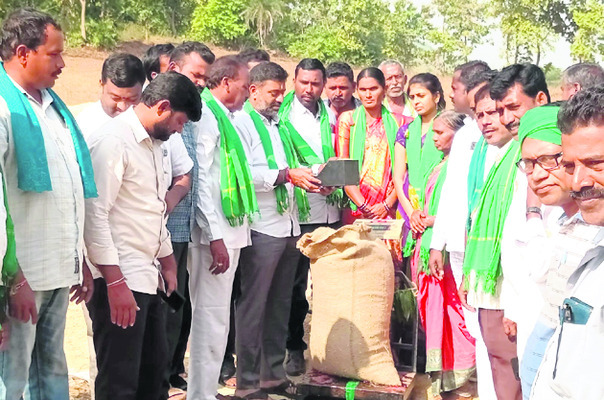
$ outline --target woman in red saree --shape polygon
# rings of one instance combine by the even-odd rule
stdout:
[[[351,208],[343,210],[343,223],[348,224],[359,218],[376,219],[389,219],[395,217],[397,198],[392,179],[392,169],[394,146],[398,125],[395,119],[383,105],[385,93],[385,79],[383,73],[377,68],[371,68],[363,69],[359,74],[357,80],[357,90],[362,106],[353,111],[344,112],[339,118],[337,147],[339,156],[343,158],[351,158],[359,161],[360,171],[360,182],[358,186],[345,186],[346,193],[351,201]]]
[[[442,161],[434,167],[423,190],[424,202],[420,211],[426,224],[424,232],[418,235],[411,262],[411,273],[418,290],[417,303],[421,322],[426,334],[426,372],[430,374],[432,381],[432,391],[437,399],[441,392],[453,391],[465,385],[474,373],[475,367],[475,340],[469,333],[466,327],[462,307],[458,296],[457,287],[449,264],[445,265],[443,277],[431,275],[428,263],[432,230],[440,199],[440,194],[446,175],[449,154],[454,135],[464,124],[465,115],[451,111],[445,111],[433,120],[434,146],[444,154]]]

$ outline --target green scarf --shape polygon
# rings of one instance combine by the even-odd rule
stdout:
[[[435,148],[433,137],[432,123],[425,137],[424,143],[422,147],[422,125],[421,116],[417,116],[411,123],[408,128],[408,136],[406,148],[407,158],[409,185],[409,194],[412,205],[420,210],[423,208],[426,184],[429,177],[435,167],[440,163],[444,156],[442,152]],[[410,231],[407,238],[403,252],[404,257],[410,256],[415,245],[415,241],[412,236],[412,231]]]
[[[501,272],[501,238],[505,222],[513,196],[517,169],[515,164],[518,160],[520,155],[520,146],[517,140],[513,140],[501,161],[491,168],[476,206],[475,215],[472,222],[467,241],[463,270],[465,277],[469,276],[471,271],[475,272],[477,280],[475,290],[479,290],[477,285],[481,284],[483,292],[494,295]]]
[[[448,158],[444,160],[440,170],[428,204],[428,215],[433,216],[437,215],[441,192],[446,178],[448,163]],[[433,227],[428,227],[423,233],[421,237],[420,254],[420,261],[418,271],[422,271],[430,275],[429,262],[430,248],[433,231]]]
[[[350,145],[349,153],[351,159],[359,160],[359,170],[361,170],[363,162],[365,149],[367,124],[366,121],[366,113],[365,108],[362,106],[356,109],[353,114],[353,118],[354,124],[351,129],[350,134],[349,147]],[[398,125],[395,119],[389,111],[382,105],[381,113],[390,152],[390,157],[393,170],[394,168],[394,146],[398,129]]]
[[[240,226],[246,217],[251,221],[259,212],[251,173],[244,149],[239,136],[226,114],[209,90],[204,90],[200,96],[217,120],[220,133],[220,180],[222,209],[227,220],[231,226]]]
[[[557,118],[560,106],[544,105],[527,111],[521,119],[518,132],[519,138],[519,142],[522,144],[526,138],[530,138],[558,145],[561,145],[561,132],[557,125]]]
[[[0,63],[0,96],[4,98],[10,113],[11,124],[17,164],[18,188],[24,191],[40,192],[52,191],[52,187],[42,131],[35,113],[28,99],[13,83],[6,72],[3,63]],[[75,119],[61,99],[51,89],[47,89],[53,100],[52,105],[59,114],[70,131],[81,176],[85,199],[97,197],[97,193],[89,150]]]
[[[294,127],[289,118],[293,102],[295,98],[295,91],[290,91],[284,98],[283,102],[279,111],[280,123],[287,129],[288,133],[301,164],[308,167],[317,164],[323,164],[330,158],[335,157],[335,153],[331,126],[329,122],[329,115],[326,107],[320,99],[318,105],[320,117],[320,129],[323,157],[319,157]],[[345,203],[342,189],[337,189],[327,197],[328,204],[341,206]]]
[[[487,150],[488,148],[488,144],[482,135],[474,148],[469,168],[468,181],[468,214],[467,231],[469,231],[471,224],[471,216],[479,200],[484,184],[484,176]]]
[[[244,103],[244,109],[250,116],[259,135],[266,156],[269,169],[277,170],[278,166],[275,159],[273,146],[269,132],[260,116],[249,102]],[[280,123],[278,129],[285,153],[289,168],[299,168],[299,162],[297,158],[287,130]],[[298,209],[299,219],[304,222],[308,220],[310,215],[310,208],[306,192],[300,188],[294,186],[294,195]],[[287,188],[284,183],[275,187],[275,193],[277,201],[277,210],[282,215],[289,206],[289,196]]]
[[[3,174],[2,175],[2,184],[4,199],[4,205],[6,213],[5,230],[6,228],[7,245],[5,254],[3,259],[2,272],[2,285],[0,285],[0,327],[6,316],[6,312],[8,303],[8,293],[12,284],[19,267],[16,255],[16,243],[14,233],[14,224],[9,210],[7,197],[6,186]]]

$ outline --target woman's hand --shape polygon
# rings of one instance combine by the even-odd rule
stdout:
[[[424,232],[426,228],[425,222],[421,215],[423,213],[422,212],[418,210],[414,210],[409,220],[412,231],[416,234],[420,234]]]

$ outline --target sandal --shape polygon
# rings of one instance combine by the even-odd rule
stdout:
[[[292,398],[297,395],[297,389],[293,382],[287,380],[282,383],[276,386],[271,387],[262,389],[267,393],[271,394],[288,397]]]

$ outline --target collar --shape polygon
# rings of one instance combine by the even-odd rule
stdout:
[[[314,114],[308,109],[300,102],[295,94],[294,93],[294,98],[292,106],[292,110],[296,113],[305,114],[307,114],[311,116],[315,119],[319,120],[321,115],[320,111],[320,107],[318,107],[318,110],[316,115]]]
[[[270,120],[263,115],[261,113],[257,112],[261,119],[264,124],[269,127],[273,126],[277,126],[279,123],[279,118],[277,115],[274,119],[270,119]]]
[[[42,103],[41,104],[32,96],[28,93],[11,77],[7,73],[7,75],[15,87],[20,91],[31,101],[37,104],[39,104],[44,111],[52,104],[53,100],[51,95],[49,94],[47,89],[43,89],[39,92],[41,92]]]
[[[140,143],[147,139],[152,141],[152,139],[140,121],[138,117],[135,112],[133,107],[130,108],[115,118],[121,118],[132,128],[132,132],[137,142]]]
[[[234,113],[229,110],[215,95],[214,98],[216,102],[229,119],[229,120],[233,120],[234,116]]]

